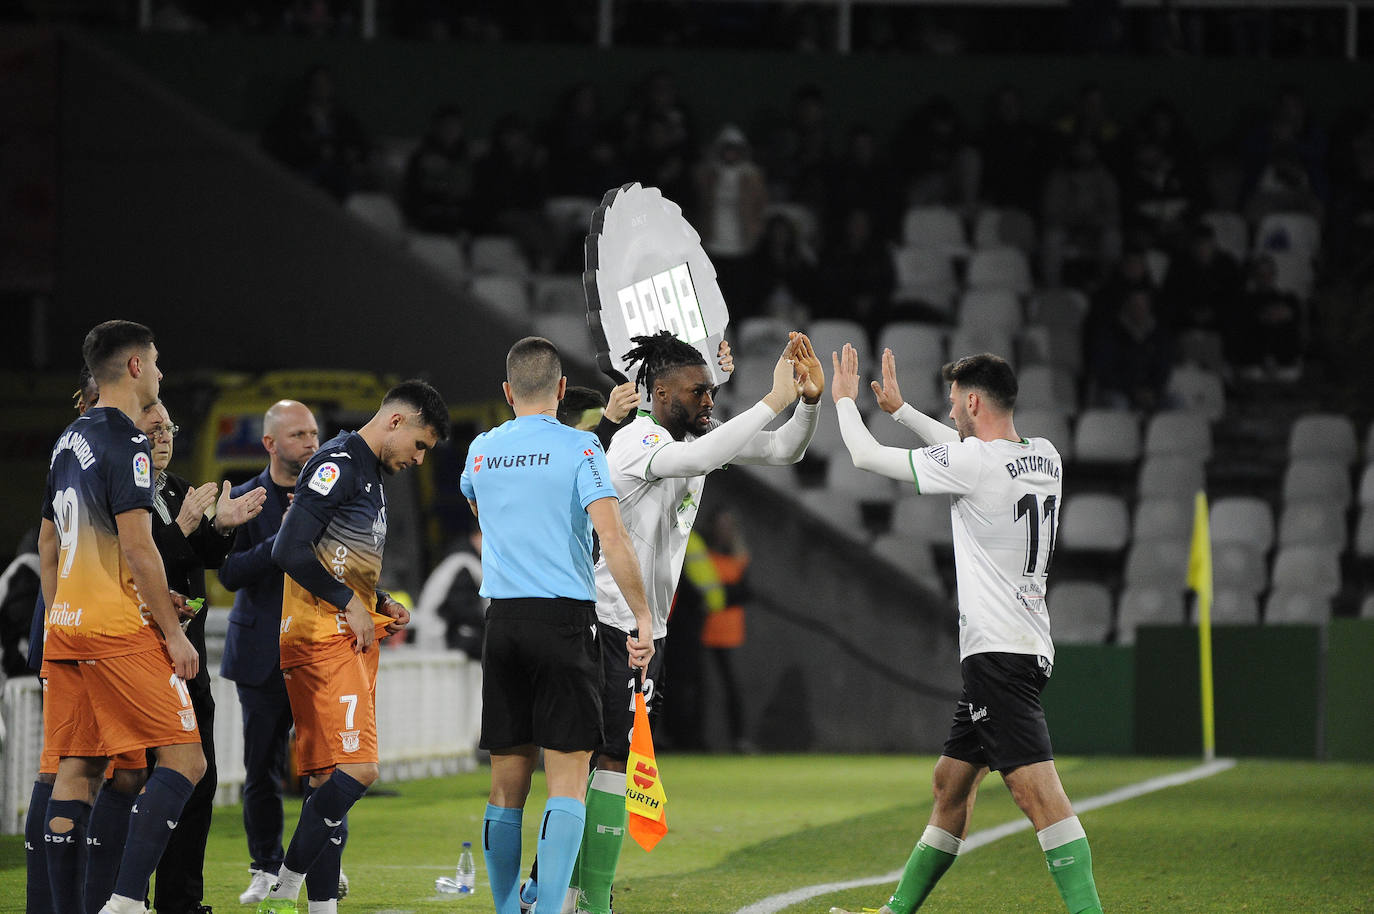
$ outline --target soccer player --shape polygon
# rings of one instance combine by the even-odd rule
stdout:
[[[929,823],[909,859],[896,890],[879,914],[908,914],[917,909],[958,856],[979,782],[990,770],[999,771],[1014,800],[1033,824],[1054,881],[1069,912],[1101,912],[1087,839],[1060,781],[1039,696],[1050,677],[1054,657],[1045,594],[1062,494],[1062,462],[1053,444],[1042,438],[1026,439],[1017,434],[1012,420],[1018,384],[1010,365],[1000,357],[987,353],[964,357],[942,368],[950,387],[952,429],[904,404],[897,384],[895,358],[889,349],[882,356],[882,383],[871,382],[879,406],[930,445],[915,451],[878,445],[858,413],[859,364],[856,351],[847,343],[834,361],[833,392],[844,441],[857,467],[915,485],[918,494],[951,496],[957,579],[963,695],[957,703],[950,733],[933,773],[934,804]]]
[[[309,776],[313,791],[306,801],[272,889],[258,907],[260,914],[295,913],[301,884],[305,881],[310,914],[335,914],[341,857],[347,837],[346,813],[380,775],[374,695],[379,658],[375,640],[400,630],[410,618],[404,607],[376,588],[387,535],[384,477],[421,464],[429,451],[449,434],[448,408],[439,393],[424,381],[408,380],[387,392],[377,413],[358,431],[343,433],[324,443],[302,469],[292,502],[274,542],[271,558],[285,573],[280,631],[280,661],[296,729],[296,756],[299,773]]]
[[[648,393],[651,405],[617,433],[608,452],[611,475],[640,561],[653,618],[652,635],[658,652],[667,634],[667,621],[707,474],[730,463],[784,465],[799,462],[814,433],[825,378],[806,335],[793,333],[775,367],[772,388],[758,403],[723,424],[712,419],[715,392],[708,367],[699,351],[664,331],[653,336],[632,338],[638,346],[624,357],[639,367],[635,383]],[[611,887],[624,838],[627,816],[624,793],[634,706],[634,681],[623,673],[628,662],[620,646],[637,623],[603,560],[596,568],[598,626],[605,675],[603,709],[605,735],[591,778],[578,876],[579,910],[594,914],[609,914]],[[663,691],[661,654],[649,665],[643,686],[652,721],[658,718],[656,696]],[[774,432],[763,428],[800,396],[802,400],[787,423]]]
[[[474,439],[459,484],[483,528],[481,595],[491,598],[483,657],[482,747],[491,751],[492,787],[484,819],[483,849],[497,914],[517,914],[523,812],[539,750],[543,748],[549,796],[541,822],[537,853],[548,898],[563,899],[582,838],[585,814],[583,798],[591,752],[602,742],[601,650],[598,646],[591,532],[595,527],[607,576],[623,591],[625,605],[640,633],[653,625],[636,554],[620,517],[619,504],[602,448],[595,435],[560,423],[556,417],[566,386],[557,349],[545,338],[527,336],[509,350],[504,393],[516,417]],[[650,636],[619,633],[618,655],[625,661],[615,672],[617,680],[647,667],[655,649]]]
[[[59,914],[83,911],[81,856],[90,809],[108,756],[152,746],[159,764],[133,808],[113,894],[101,910],[107,914],[141,914],[147,883],[185,803],[206,767],[186,682],[198,673],[199,656],[181,629],[152,534],[153,481],[149,442],[132,420],[158,399],[160,376],[152,331],[140,324],[115,319],[95,326],[84,339],[83,356],[99,389],[100,402],[70,425],[53,449],[40,530],[40,559],[47,616],[44,648],[47,673],[45,743],[59,757],[44,833],[54,909]]]

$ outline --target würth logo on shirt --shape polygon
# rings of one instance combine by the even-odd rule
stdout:
[[[550,465],[550,453],[541,453],[539,454],[504,455],[495,456],[486,462],[486,466],[492,470],[504,468],[519,468],[546,465]]]

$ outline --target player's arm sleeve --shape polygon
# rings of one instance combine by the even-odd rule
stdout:
[[[339,476],[328,490],[322,493],[305,485],[298,485],[292,507],[284,517],[282,526],[276,536],[272,551],[273,561],[290,577],[314,596],[344,610],[353,596],[352,590],[333,577],[315,555],[314,547],[324,533],[332,513],[356,487],[351,462],[345,458],[336,462]]]
[[[904,482],[914,479],[910,450],[884,446],[871,436],[852,398],[845,397],[839,400],[836,405],[842,438],[856,467]]]
[[[777,465],[791,465],[801,460],[815,433],[821,404],[809,404],[799,399],[792,416],[787,423],[775,431],[762,431],[754,435],[734,462],[744,464]]]
[[[579,463],[576,477],[579,501],[584,510],[593,502],[599,499],[609,497],[618,498],[612,482],[608,462],[604,451],[599,445],[599,440],[585,447],[578,456]]]
[[[222,586],[231,591],[236,591],[262,580],[279,571],[272,559],[272,552],[277,533],[272,533],[259,542],[254,542],[250,529],[252,521],[238,528],[233,544],[219,569],[219,576]]]
[[[951,443],[958,440],[958,431],[916,409],[906,402],[900,407],[893,415],[893,419],[913,432],[928,444]]]
[[[636,413],[632,410],[624,422],[619,424],[612,421],[603,414],[596,427],[595,433],[603,448],[608,449],[613,438],[623,425],[634,419]]]
[[[704,474],[734,461],[751,441],[777,414],[767,405],[761,401],[750,408],[701,436],[690,441],[671,441],[659,447],[653,454],[645,471],[645,479],[692,477]]]

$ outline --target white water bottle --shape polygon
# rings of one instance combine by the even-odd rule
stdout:
[[[455,880],[459,894],[473,894],[475,887],[475,864],[471,842],[464,841],[462,845],[462,849],[455,873]]]

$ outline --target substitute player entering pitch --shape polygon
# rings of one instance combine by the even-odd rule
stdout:
[[[882,383],[871,383],[879,406],[931,445],[914,451],[878,445],[857,410],[859,368],[856,350],[847,343],[834,360],[833,392],[842,434],[856,467],[914,484],[918,494],[950,494],[957,580],[963,692],[933,778],[934,805],[929,823],[907,862],[896,890],[880,914],[909,914],[917,909],[959,854],[978,784],[989,770],[1000,771],[1014,799],[1033,824],[1057,888],[1070,912],[1103,912],[1093,878],[1089,844],[1056,772],[1049,733],[1038,697],[1050,678],[1054,654],[1044,594],[1062,496],[1061,457],[1046,439],[1019,437],[1012,422],[1018,382],[1006,360],[988,353],[964,357],[943,367],[943,378],[950,383],[952,429],[904,404],[896,380],[895,360],[890,350],[883,352]]]

